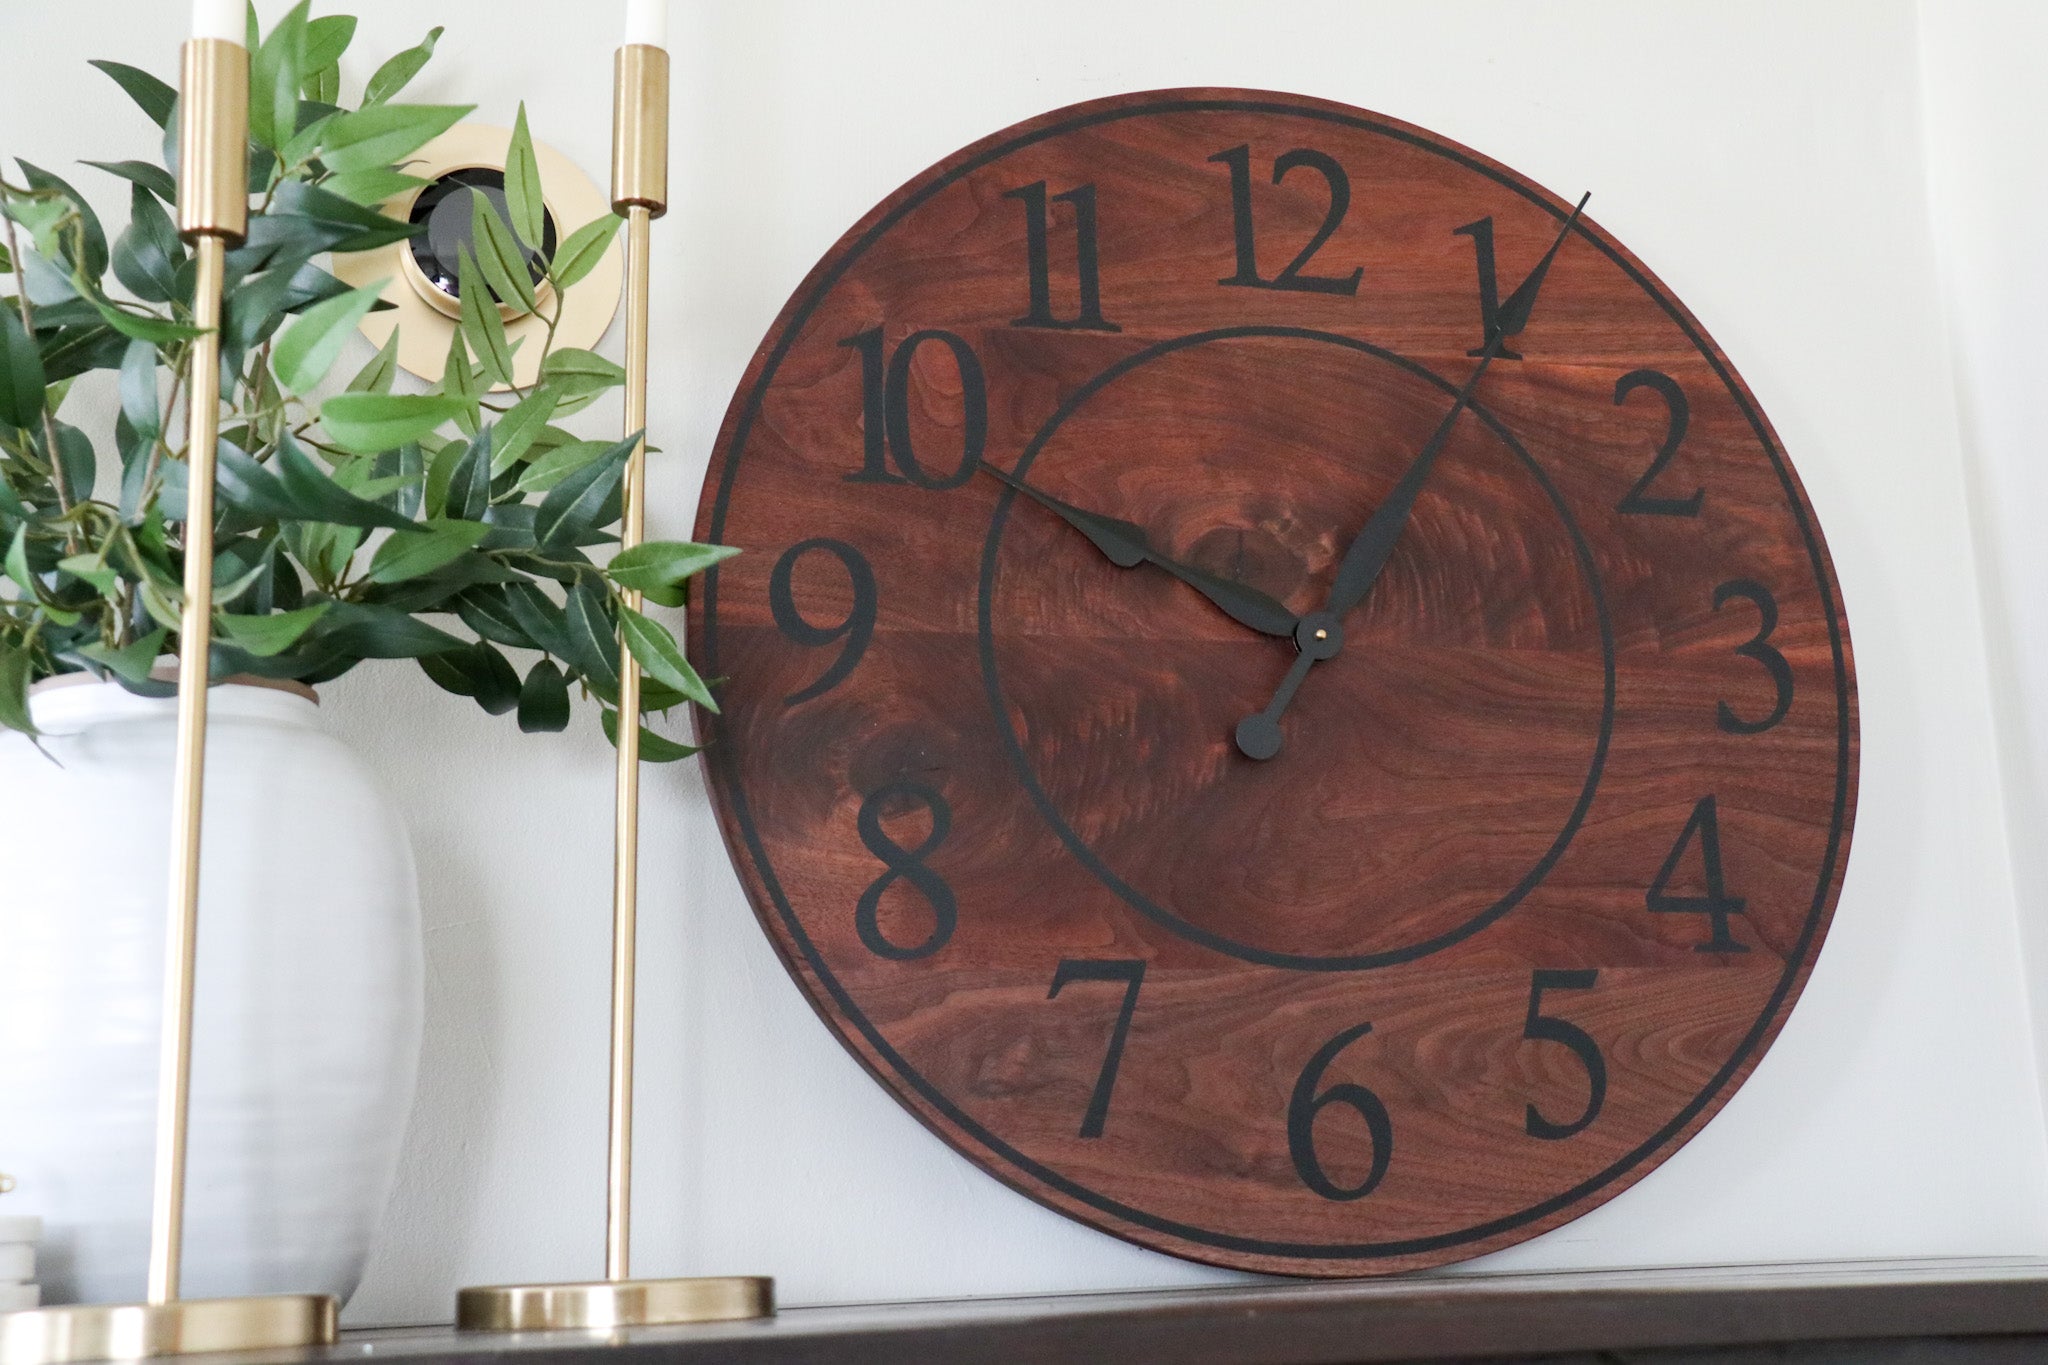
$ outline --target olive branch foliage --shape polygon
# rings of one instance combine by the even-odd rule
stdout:
[[[340,387],[329,376],[382,285],[352,289],[316,261],[402,242],[417,231],[377,207],[425,182],[406,174],[407,158],[471,110],[394,100],[432,56],[441,28],[376,68],[355,108],[340,105],[340,64],[357,27],[350,15],[313,17],[303,2],[263,35],[251,9],[247,240],[225,253],[212,673],[323,683],[370,659],[414,659],[435,683],[533,731],[562,731],[571,721],[573,689],[597,701],[601,728],[616,741],[621,640],[642,669],[647,710],[715,704],[668,628],[636,607],[682,605],[688,578],[734,552],[724,547],[652,541],[597,563],[590,552],[616,543],[624,471],[634,443],[584,439],[560,424],[624,381],[620,367],[590,351],[554,344],[564,293],[598,265],[622,222],[610,213],[569,233],[545,256],[542,185],[522,105],[506,155],[504,214],[472,190],[474,252],[460,256],[461,313],[442,382],[426,392],[398,392],[397,335]],[[187,487],[184,413],[193,345],[194,260],[174,225],[178,93],[153,75],[116,62],[95,62],[163,132],[163,160],[85,163],[129,184],[130,218],[115,236],[67,180],[24,160],[19,184],[0,173],[0,308],[0,728],[34,734],[27,689],[40,678],[83,671],[148,696],[175,691],[151,666],[179,649]],[[120,405],[110,431],[91,436],[63,415],[73,381],[92,371],[112,371]],[[537,376],[522,385],[498,301],[544,322]],[[643,730],[643,756],[665,762],[696,751]],[[545,264],[545,288],[535,285],[528,259]]]

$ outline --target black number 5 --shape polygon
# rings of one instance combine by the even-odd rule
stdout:
[[[1542,1015],[1542,1001],[1545,990],[1587,990],[1596,985],[1597,969],[1579,970],[1538,970],[1533,973],[1523,1038],[1560,1043],[1571,1050],[1588,1074],[1589,1098],[1579,1117],[1565,1124],[1546,1119],[1532,1102],[1526,1109],[1526,1131],[1533,1137],[1557,1141],[1582,1131],[1594,1121],[1603,1106],[1607,1080],[1605,1063],[1595,1040],[1575,1023]]]
[[[1730,598],[1740,597],[1756,606],[1760,616],[1759,628],[1751,640],[1735,649],[1737,654],[1756,660],[1769,674],[1776,691],[1775,705],[1768,715],[1757,721],[1744,720],[1723,700],[1718,702],[1718,722],[1721,729],[1731,733],[1750,735],[1769,730],[1781,721],[1788,712],[1794,698],[1794,679],[1791,667],[1783,654],[1768,642],[1780,616],[1773,596],[1767,588],[1753,580],[1739,579],[1721,584],[1715,591],[1713,605],[1718,612]]]

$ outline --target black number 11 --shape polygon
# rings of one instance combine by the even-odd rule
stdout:
[[[1048,183],[1042,180],[1007,193],[1002,197],[1022,201],[1026,212],[1026,244],[1029,274],[1029,308],[1026,316],[1013,320],[1012,326],[1120,332],[1102,313],[1095,185],[1089,183],[1056,195],[1048,195]],[[1069,320],[1053,313],[1050,256],[1050,203],[1070,203],[1074,212],[1079,303],[1079,315]]]

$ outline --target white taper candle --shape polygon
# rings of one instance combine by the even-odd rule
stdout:
[[[193,0],[192,38],[221,38],[240,44],[246,42],[245,0]]]
[[[640,44],[666,48],[669,0],[627,0],[626,21],[624,43],[628,45]]]

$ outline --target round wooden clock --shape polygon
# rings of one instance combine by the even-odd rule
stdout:
[[[696,535],[740,547],[691,608],[697,664],[724,682],[704,736],[723,831],[761,922],[823,1020],[900,1103],[987,1172],[1075,1219],[1171,1254],[1266,1272],[1351,1276],[1449,1262],[1524,1240],[1610,1199],[1671,1155],[1727,1102],[1781,1028],[1818,954],[1845,871],[1857,773],[1856,687],[1839,592],[1813,509],[1749,389],[1671,291],[1571,203],[1446,138],[1344,105],[1264,92],[1183,89],[1062,108],[972,145],[895,191],[836,244],[790,299],[744,377],[724,423]]]

